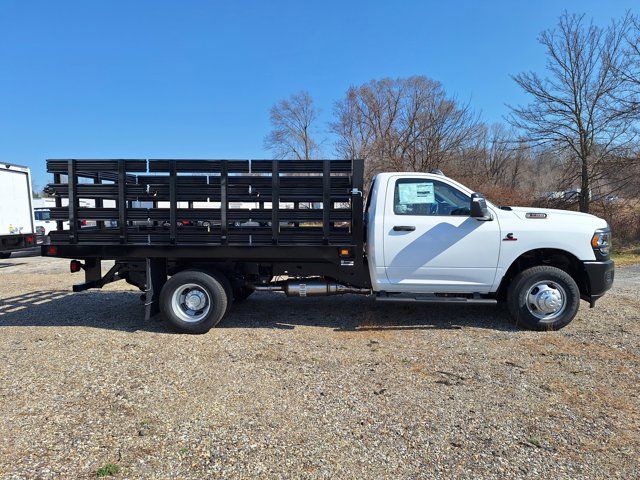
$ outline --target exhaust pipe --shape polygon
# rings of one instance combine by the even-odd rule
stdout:
[[[339,284],[335,282],[329,282],[322,280],[317,280],[301,281],[289,280],[281,283],[265,286],[253,286],[254,290],[259,291],[283,292],[290,297],[309,297],[348,294],[370,294],[370,289],[358,288]]]

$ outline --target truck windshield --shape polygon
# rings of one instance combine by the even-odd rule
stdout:
[[[51,215],[49,210],[36,210],[34,213],[35,220],[50,220]]]

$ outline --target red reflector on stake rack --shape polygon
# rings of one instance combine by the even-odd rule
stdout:
[[[57,255],[58,251],[57,247],[53,246],[49,246],[47,250],[47,255]]]

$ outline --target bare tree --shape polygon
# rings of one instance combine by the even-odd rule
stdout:
[[[335,146],[338,155],[347,158],[363,158],[366,163],[366,175],[368,179],[380,170],[401,170],[424,171],[441,166],[450,156],[464,148],[471,140],[477,128],[477,119],[468,106],[461,104],[454,98],[448,97],[440,83],[423,76],[415,76],[407,78],[374,80],[359,87],[350,87],[344,99],[336,103],[334,112],[336,119],[330,126],[338,138]]]
[[[301,160],[313,159],[318,153],[319,147],[313,137],[313,129],[318,117],[318,112],[309,93],[304,91],[292,95],[289,99],[281,100],[270,109],[270,116],[272,130],[265,139],[264,143],[265,147],[273,152],[274,158],[293,158]]]
[[[621,77],[630,84],[630,89],[624,92],[620,100],[625,103],[627,108],[632,109],[636,111],[640,111],[640,17],[629,14],[627,17],[631,26],[626,33],[627,49],[626,48],[627,61],[622,65],[623,69],[618,72]]]
[[[479,126],[475,144],[464,153],[465,159],[460,159],[461,168],[471,167],[469,172],[485,181],[489,181],[504,186],[509,186],[515,188],[522,167],[523,155],[523,143],[517,137],[514,131],[510,130],[499,122],[490,126],[483,124]]]
[[[513,77],[516,82],[531,98],[531,104],[512,108],[510,123],[524,131],[529,140],[535,144],[550,147],[567,156],[572,166],[570,171],[574,180],[580,179],[579,207],[582,212],[589,212],[592,187],[597,184],[603,189],[611,188],[605,181],[607,169],[613,160],[627,157],[629,149],[638,135],[633,123],[636,113],[623,99],[627,98],[629,80],[617,72],[628,71],[628,56],[626,52],[626,39],[630,31],[631,19],[628,15],[604,28],[586,22],[583,15],[572,15],[565,12],[560,18],[557,27],[543,32],[539,37],[540,43],[545,47],[547,56],[546,69],[547,76],[543,77],[534,72],[522,73]]]

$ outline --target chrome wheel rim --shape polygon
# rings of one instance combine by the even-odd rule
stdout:
[[[172,308],[174,312],[182,321],[190,323],[198,322],[207,317],[211,307],[211,301],[209,293],[200,285],[193,283],[189,283],[181,286],[175,290],[172,296]]]
[[[526,294],[526,302],[529,312],[537,318],[541,320],[552,320],[559,317],[564,311],[566,307],[567,296],[564,288],[557,283],[552,281],[539,281],[530,287]]]

